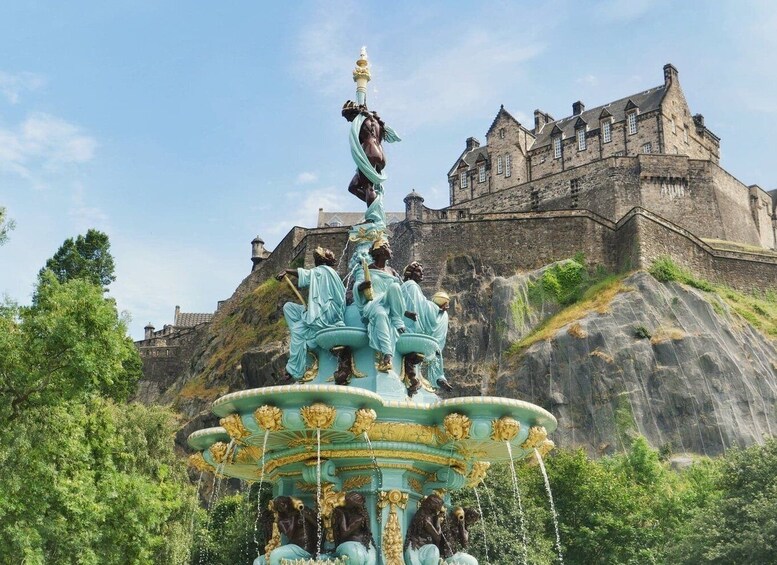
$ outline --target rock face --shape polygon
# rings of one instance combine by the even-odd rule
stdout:
[[[515,305],[526,304],[527,284],[538,279],[538,272],[506,278],[485,276],[475,268],[457,279],[449,276],[446,282],[454,286],[457,310],[451,317],[447,371],[459,394],[499,394],[522,399],[541,405],[558,417],[559,427],[552,437],[558,445],[583,447],[595,455],[623,449],[635,434],[642,434],[655,446],[669,450],[713,455],[732,447],[750,445],[777,431],[777,348],[714,295],[675,283],[660,283],[647,273],[639,272],[626,278],[612,300],[569,321],[548,337],[510,356],[503,349],[527,334],[554,313],[553,309],[527,314]],[[456,315],[461,304],[471,314]]]
[[[582,446],[594,456],[624,449],[635,434],[642,434],[655,446],[670,451],[713,455],[732,447],[752,444],[777,431],[777,347],[714,295],[675,283],[660,283],[644,271],[630,275],[588,306],[581,302],[571,314],[565,309],[563,324],[553,317],[561,308],[557,301],[530,300],[530,293],[548,268],[507,277],[497,277],[489,267],[466,255],[447,259],[440,286],[451,294],[450,326],[445,353],[446,373],[456,395],[494,395],[518,398],[543,406],[559,419],[559,429],[552,435],[557,444],[569,447]],[[294,297],[283,287],[270,280],[245,293],[220,312],[200,338],[189,361],[175,381],[142,384],[142,390],[154,389],[155,400],[173,404],[187,420],[179,435],[181,443],[191,430],[218,424],[209,409],[214,398],[231,391],[284,383],[287,336],[281,313],[282,303]],[[514,344],[540,330],[545,338],[519,350]]]

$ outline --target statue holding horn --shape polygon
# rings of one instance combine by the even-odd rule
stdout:
[[[289,358],[286,368],[288,375],[297,381],[305,375],[308,350],[315,347],[315,335],[322,329],[344,325],[345,289],[339,276],[333,267],[338,263],[332,251],[318,246],[313,253],[315,266],[311,269],[286,269],[275,276],[279,281],[286,280],[291,286],[300,300],[301,304],[286,302],[283,308],[284,315],[291,337]],[[297,287],[309,288],[307,305],[291,281],[292,277],[297,279]]]

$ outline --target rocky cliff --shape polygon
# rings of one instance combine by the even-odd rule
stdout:
[[[646,272],[606,277],[588,272],[578,261],[564,261],[536,271],[502,278],[471,257],[448,258],[440,285],[452,295],[450,332],[445,353],[446,372],[456,395],[499,395],[523,399],[543,406],[559,418],[559,427],[552,438],[562,446],[582,446],[595,455],[623,449],[637,433],[665,451],[715,454],[735,446],[750,445],[777,431],[777,349],[775,341],[777,302],[773,294],[761,301],[722,288],[707,292],[679,282],[660,282]],[[210,402],[225,392],[282,383],[287,336],[281,313],[282,302],[294,299],[287,288],[270,279],[229,302],[200,333],[192,357],[175,382],[142,387],[157,392],[140,400],[173,404],[187,421],[178,437],[181,444],[191,431],[217,422],[210,412]]]

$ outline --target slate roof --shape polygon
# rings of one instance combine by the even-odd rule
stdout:
[[[356,212],[326,212],[319,209],[318,216],[317,227],[332,227],[333,222],[339,222],[340,226],[349,227],[364,221],[364,213]],[[405,220],[405,212],[386,212],[387,223],[390,225]]]
[[[481,157],[487,161],[488,157],[487,146],[481,146],[465,152],[457,159],[452,168],[448,171],[448,176],[454,174],[462,159],[463,159],[468,168],[472,168]]]
[[[580,118],[587,123],[590,130],[598,129],[600,117],[605,109],[612,117],[612,121],[616,123],[625,120],[627,106],[630,102],[638,107],[640,114],[657,110],[660,106],[666,91],[666,86],[662,85],[639,93],[628,96],[605,105],[585,110],[582,114],[569,116],[544,125],[536,135],[536,139],[531,149],[537,148],[550,144],[552,131],[556,127],[561,130],[563,138],[573,137],[575,133],[575,125]]]
[[[203,323],[210,322],[214,314],[210,313],[190,313],[178,312],[175,317],[174,326],[179,327],[192,327]]]

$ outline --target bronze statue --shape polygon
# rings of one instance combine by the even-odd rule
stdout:
[[[274,524],[283,538],[283,545],[273,548],[269,553],[269,559],[263,554],[254,561],[254,565],[280,565],[283,560],[308,559],[316,554],[318,524],[316,513],[304,505],[301,500],[286,496],[277,496],[271,503],[271,514],[265,515],[265,530],[271,532]],[[272,520],[268,525],[267,520]]]
[[[335,553],[337,557],[347,556],[349,565],[375,565],[377,557],[374,540],[370,528],[370,518],[366,508],[365,496],[357,492],[349,492],[345,494],[344,505],[335,508],[332,513],[332,527],[335,545]]]
[[[385,134],[385,124],[376,112],[367,110],[366,105],[356,105],[351,102],[345,104],[342,110],[342,115],[351,123],[357,116],[362,115],[364,119],[359,130],[358,139],[365,156],[370,164],[378,174],[382,173],[386,162],[382,144]],[[359,168],[348,186],[348,191],[370,206],[376,197],[374,185]]]
[[[433,338],[438,343],[434,358],[425,360],[428,368],[427,377],[434,388],[441,388],[448,392],[453,390],[444,375],[442,353],[447,339],[448,323],[448,311],[450,299],[445,292],[437,292],[431,300],[426,299],[419,284],[423,281],[423,267],[419,262],[415,261],[407,265],[403,273],[402,293],[408,309],[416,313],[416,317],[406,324],[408,331],[425,335]],[[420,387],[420,383],[416,373],[416,366],[423,358],[412,354],[405,357],[405,373],[409,381],[408,393],[411,397]]]
[[[477,560],[470,555],[464,552],[468,545],[469,539],[469,528],[481,518],[480,514],[477,510],[470,508],[456,507],[451,510],[443,525],[442,543],[438,546],[444,560],[463,565],[477,565]]]
[[[431,494],[420,501],[419,506],[408,528],[405,543],[405,562],[411,565],[438,565],[440,558],[440,545],[443,541],[443,533],[442,526],[444,519],[444,503],[442,498],[436,494]]]

